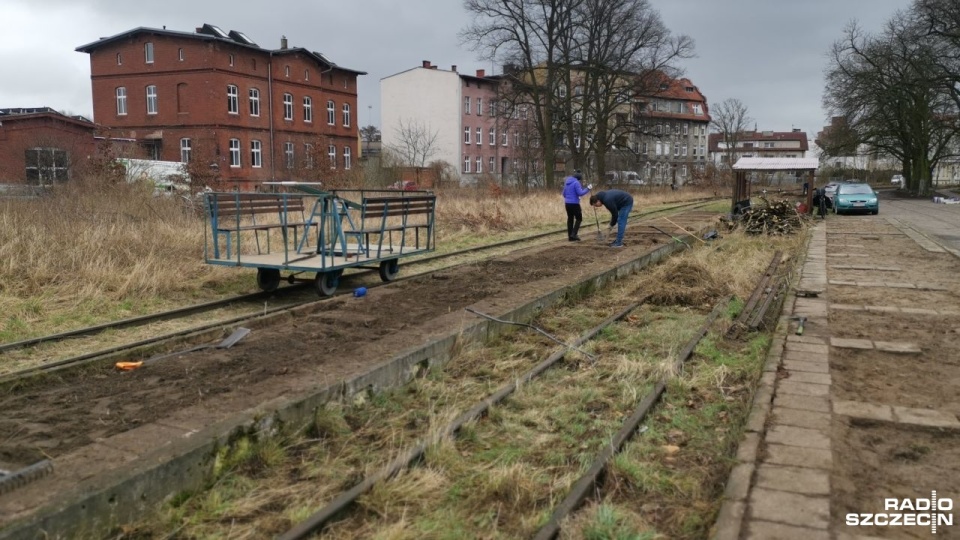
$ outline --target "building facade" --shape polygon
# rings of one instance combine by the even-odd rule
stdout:
[[[96,126],[90,121],[82,117],[63,115],[49,107],[25,109],[0,109],[0,184],[26,184],[38,186],[46,186],[67,181],[77,173],[77,166],[85,163],[87,159],[95,154],[97,145]]]
[[[788,132],[760,131],[741,132],[737,137],[736,147],[729,152],[722,133],[710,133],[709,138],[709,155],[712,162],[719,166],[730,166],[742,157],[789,158],[801,158],[808,157],[809,144],[806,132],[799,129],[794,129]]]
[[[438,162],[444,162],[459,170],[461,183],[474,184],[485,174],[499,181],[512,174],[517,167],[514,156],[520,135],[510,113],[506,113],[498,100],[503,78],[498,76],[487,76],[484,70],[477,70],[474,75],[460,74],[454,65],[450,70],[440,69],[429,61],[423,61],[420,66],[381,79],[381,125],[383,147],[395,153],[408,165],[422,167]]]
[[[264,49],[238,31],[225,32],[216,26],[205,24],[193,33],[141,27],[76,48],[90,55],[94,118],[111,136],[136,140],[153,160],[197,162],[215,172],[220,179],[239,188],[250,189],[265,181],[295,179],[306,172],[322,175],[330,170],[351,170],[359,156],[359,135],[357,101],[357,77],[366,73],[338,66],[320,54],[301,47],[288,47],[286,38],[281,38],[280,49]]]
[[[635,98],[632,122],[640,126],[630,137],[631,148],[636,155],[636,171],[645,183],[659,185],[675,183],[681,185],[693,181],[696,176],[704,171],[708,161],[707,140],[710,117],[707,99],[691,81],[685,78],[677,79],[662,77],[656,87],[660,89],[651,95],[640,94]]]

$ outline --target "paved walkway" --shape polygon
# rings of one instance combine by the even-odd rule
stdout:
[[[726,488],[723,505],[714,531],[714,540],[767,539],[808,539],[867,540],[875,537],[850,534],[857,528],[832,525],[838,521],[831,516],[831,472],[837,457],[837,441],[831,440],[831,425],[836,414],[866,420],[960,430],[960,420],[953,414],[942,411],[831,399],[830,348],[870,348],[899,353],[920,353],[916,344],[832,337],[827,321],[829,310],[892,309],[907,313],[957,316],[960,306],[943,306],[941,312],[928,306],[906,307],[844,306],[829,303],[828,287],[855,284],[827,280],[827,223],[819,222],[814,228],[806,260],[795,288],[796,296],[787,300],[775,340],[771,347],[734,468]],[[921,201],[881,201],[881,216],[928,251],[960,253],[960,205],[938,205]],[[867,263],[845,265],[878,276],[873,283],[854,283],[860,286],[918,286],[881,281],[891,268],[872,266]],[[807,319],[803,335],[796,335],[795,330],[799,316]],[[920,206],[941,207],[924,214]],[[831,221],[831,233],[837,232],[839,221]],[[952,529],[932,538],[945,537],[957,532]],[[894,538],[905,533],[889,531]]]

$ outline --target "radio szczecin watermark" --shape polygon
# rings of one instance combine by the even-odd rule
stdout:
[[[846,525],[851,526],[917,526],[930,527],[932,534],[937,534],[938,527],[953,526],[953,500],[949,498],[937,498],[937,492],[933,491],[930,498],[904,499],[884,498],[884,513],[847,513],[845,521]]]

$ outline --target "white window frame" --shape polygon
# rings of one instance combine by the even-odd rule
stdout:
[[[500,135],[501,139],[501,146],[508,146],[508,134],[505,129]]]
[[[251,154],[251,167],[256,168],[262,168],[262,145],[261,141],[253,139],[255,140],[251,140],[251,144],[250,148]]]
[[[483,114],[483,98],[481,97],[477,97],[477,116],[482,116]]]
[[[122,65],[122,53],[120,53],[118,52],[116,56],[117,65]]]
[[[344,103],[342,107],[342,123],[343,127],[351,127],[351,109],[350,104]]]
[[[293,169],[295,162],[295,148],[293,142],[287,141],[284,145],[285,165],[287,169]]]
[[[496,144],[496,130],[492,127],[489,131],[488,140],[489,138],[489,145],[491,146],[495,146]]]
[[[476,130],[476,144],[478,145],[482,145],[483,138],[482,137],[482,127],[477,127]]]
[[[333,100],[327,100],[327,125],[335,125],[335,104]]]
[[[150,64],[154,64],[154,44],[151,42],[146,42],[144,45],[145,63]]]
[[[250,88],[248,92],[249,104],[249,112],[250,116],[255,117],[260,117],[260,100],[259,89],[255,88]]]
[[[470,96],[464,96],[464,114],[466,115],[470,115],[471,113],[471,100]]]
[[[234,54],[230,53],[228,57],[228,62],[229,66],[233,67],[235,64],[235,59]]]
[[[312,123],[313,119],[312,110],[312,98],[308,96],[304,96],[303,100],[304,122],[308,123]]]
[[[154,115],[158,114],[158,102],[157,85],[148,85],[146,88],[146,111],[148,115]]]
[[[464,156],[463,168],[463,172],[466,173],[470,173],[471,171],[471,160],[470,156]]]
[[[328,159],[330,163],[330,169],[337,169],[336,146],[334,145],[328,145]]]
[[[293,120],[293,95],[290,93],[284,93],[283,96],[284,120],[291,121]]]
[[[122,116],[127,115],[127,96],[126,87],[121,86],[116,88],[117,112],[117,116]]]
[[[182,163],[189,163],[191,159],[192,153],[192,147],[190,138],[180,138],[180,157]]]
[[[238,110],[239,108],[238,87],[230,83],[227,87],[228,114],[239,114]]]
[[[182,47],[181,46],[178,50],[178,60],[182,62],[183,60],[184,62],[185,56],[184,51]]]
[[[343,147],[344,170],[350,170],[352,165],[352,149],[348,146]]]
[[[471,144],[471,132],[472,132],[470,127],[464,127],[464,137],[463,142],[467,145]]]
[[[229,150],[230,168],[240,168],[242,165],[241,157],[240,140],[234,138],[229,140]]]
[[[475,160],[475,172],[478,174],[482,174],[482,158],[481,156],[477,156]]]
[[[494,156],[490,156],[488,160],[488,167],[489,171],[491,174],[495,174],[496,170],[496,159]]]

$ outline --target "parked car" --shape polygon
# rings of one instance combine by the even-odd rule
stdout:
[[[414,181],[398,181],[388,186],[388,189],[396,190],[409,191],[413,191],[419,189]]]
[[[904,176],[900,174],[897,174],[892,176],[891,180],[891,184],[903,187],[905,181]]]
[[[640,178],[639,172],[631,171],[608,171],[605,175],[606,185],[613,185],[636,186],[641,186],[646,184],[646,182]]]
[[[824,193],[826,197],[826,204],[828,208],[833,208],[833,200],[839,186],[840,186],[840,182],[830,182],[824,186]]]
[[[838,187],[835,193],[833,204],[835,213],[838,214],[852,212],[868,212],[875,215],[879,213],[879,205],[877,193],[873,190],[871,186],[865,183],[842,183]]]

